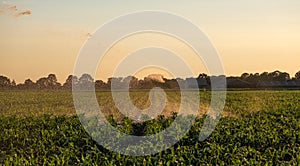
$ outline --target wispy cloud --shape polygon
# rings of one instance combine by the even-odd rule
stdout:
[[[31,10],[27,9],[27,10],[20,12],[15,15],[17,17],[19,17],[27,15],[31,15]]]
[[[8,9],[11,11],[17,11],[17,7],[15,6],[10,6]]]
[[[22,9],[18,9],[16,5],[9,4],[5,1],[2,1],[0,4],[0,15],[11,15],[9,16],[19,17],[27,15],[31,15],[32,11],[28,9],[24,10]]]

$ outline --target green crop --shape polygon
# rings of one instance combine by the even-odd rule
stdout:
[[[9,92],[0,92],[0,164],[9,165],[87,165],[281,165],[300,165],[300,91],[228,91],[223,117],[210,137],[201,143],[198,139],[200,130],[206,116],[199,116],[192,127],[186,135],[172,147],[157,154],[141,157],[133,157],[119,154],[109,151],[91,139],[80,123],[73,107],[71,91],[19,91]],[[153,120],[137,123],[112,110],[107,109],[107,118],[110,123],[122,132],[133,135],[148,135],[157,133],[168,127],[176,117],[183,118],[190,118],[171,112],[160,116]],[[208,108],[210,92],[201,92],[200,108]],[[112,104],[110,92],[96,92],[100,103],[105,101]],[[170,110],[180,99],[179,93],[170,91],[166,93],[171,101]],[[148,102],[142,96],[147,92],[133,92],[131,96],[133,101],[139,102],[136,98],[141,97],[144,102]]]

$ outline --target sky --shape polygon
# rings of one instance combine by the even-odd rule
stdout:
[[[250,1],[234,0],[192,0],[188,1],[178,0],[157,0],[149,1],[131,0],[123,1],[112,0],[108,1],[98,0],[88,0],[84,1],[78,0],[43,0],[7,0],[0,2],[0,75],[4,75],[14,80],[18,83],[24,82],[25,79],[30,78],[34,81],[51,73],[55,73],[60,82],[64,82],[68,75],[72,74],[76,60],[80,50],[85,43],[101,25],[121,15],[144,10],[154,10],[165,11],[185,17],[206,33],[219,53],[226,75],[238,76],[245,72],[251,73],[278,70],[288,72],[293,76],[300,68],[300,0],[254,0]],[[111,50],[99,64],[97,72],[97,79],[105,79],[111,76],[116,65],[129,53],[135,51],[130,49],[137,48],[140,42],[145,42],[146,38],[149,44],[162,45],[167,42],[174,49],[179,48],[178,53],[184,59],[188,61],[194,73],[204,73],[206,69],[203,63],[189,58],[190,55],[182,55],[193,52],[181,44],[176,39],[156,34],[143,34],[139,36],[132,36],[123,40]],[[168,74],[160,69],[147,69],[135,72],[140,77],[151,72]],[[118,52],[118,47],[126,51]]]

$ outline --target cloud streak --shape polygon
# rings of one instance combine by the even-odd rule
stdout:
[[[23,16],[30,15],[32,14],[31,10],[27,9],[26,10],[22,10],[18,9],[16,5],[6,4],[8,3],[4,1],[0,3],[0,15],[10,15],[15,17],[19,17]]]
[[[31,10],[28,9],[22,12],[17,13],[17,14],[14,16],[19,17],[27,15],[31,15]]]

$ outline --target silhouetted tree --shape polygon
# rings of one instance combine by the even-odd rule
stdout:
[[[136,77],[132,76],[128,76],[124,78],[120,77],[114,77],[108,78],[107,84],[107,88],[110,89],[113,87],[115,89],[121,89],[125,90],[129,88],[130,89],[137,89],[139,85],[139,84],[138,80],[139,81]]]
[[[14,87],[16,86],[16,83],[14,79],[11,83],[11,86]]]
[[[9,78],[5,76],[0,76],[0,88],[3,89],[9,89],[11,86],[11,82]]]
[[[273,79],[269,77],[269,73],[268,72],[264,72],[260,74],[260,81],[265,81]]]
[[[121,82],[123,78],[121,77],[110,77],[109,79],[108,77],[108,82],[107,83],[109,87],[109,89],[113,89],[111,88],[116,89],[120,89],[122,87]]]
[[[18,90],[19,89],[24,89],[22,90],[27,89],[35,89],[36,88],[35,84],[32,80],[28,79],[27,79],[23,82],[25,83],[21,83],[16,86]]]
[[[257,84],[260,79],[260,77],[259,73],[252,74],[252,72],[249,76],[249,78],[248,76],[246,80],[250,83],[253,84]]]
[[[138,83],[138,88],[141,89],[152,89],[154,86],[151,80],[146,78],[146,76],[144,80],[139,80]]]
[[[280,81],[285,81],[290,80],[290,75],[289,74],[285,72],[281,72],[279,76],[276,78]]]
[[[205,78],[205,80],[208,76],[208,75],[204,73],[200,73],[202,74],[199,74],[198,78]]]
[[[92,76],[86,73],[82,75],[79,79],[78,85],[81,90],[92,90],[92,89],[94,86],[94,80]]]
[[[109,90],[113,81],[117,89],[123,89],[127,88],[134,89],[151,89],[154,87],[160,87],[164,89],[179,89],[181,84],[183,88],[187,88],[190,86],[194,88],[197,88],[195,80],[193,85],[189,82],[189,78],[183,79],[179,78],[175,79],[171,79],[163,78],[163,76],[158,74],[150,75],[142,80],[137,79],[136,77],[130,76],[124,78],[120,77],[116,78],[109,78],[106,84],[101,80],[94,81],[93,77],[88,74],[83,74],[79,79],[75,76],[71,75],[70,74],[63,85],[63,89],[72,89],[73,85],[81,90],[93,90],[92,88],[94,87],[101,90],[107,89]],[[199,74],[197,78],[190,78],[196,80],[198,84],[198,88],[209,87],[211,86],[211,78],[218,83],[218,80],[225,77],[227,78],[227,83],[228,87],[237,88],[237,87],[242,88],[268,87],[270,84],[273,87],[299,87],[299,81],[295,81],[300,79],[300,71],[295,74],[295,78],[291,79],[289,73],[276,70],[277,71],[272,72],[254,73],[244,73],[239,77],[214,76],[209,76],[204,73]],[[11,81],[8,77],[4,76],[0,76],[0,89],[16,89],[14,88],[23,89],[61,89],[62,85],[58,82],[55,74],[50,74],[46,77],[43,77],[38,79],[35,84],[31,79],[26,79],[23,84],[16,85],[15,80]],[[153,76],[158,76],[157,78]]]
[[[47,78],[48,84],[48,86],[52,89],[56,89],[60,88],[61,84],[58,82],[55,74],[49,74]]]
[[[24,81],[24,85],[29,88],[33,86],[34,84],[34,83],[31,79],[27,79]]]
[[[48,77],[43,77],[39,79],[38,79],[36,83],[39,89],[58,89],[61,85],[61,84],[57,82],[57,78],[56,78],[55,74],[49,74]]]
[[[63,83],[63,88],[66,89],[72,89],[72,85],[74,82],[75,87],[78,83],[78,79],[77,76],[69,75],[64,84]]]
[[[137,78],[133,76],[131,76],[130,79],[129,87],[132,89],[137,89],[138,87],[138,78]]]
[[[103,81],[101,80],[96,80],[95,83],[95,88],[99,90],[109,89],[108,88],[107,84]]]
[[[47,78],[45,77],[41,77],[43,78],[39,78],[36,82],[38,88],[41,89],[45,89],[47,86]]]
[[[126,88],[129,87],[129,89],[136,89],[138,86],[138,79],[136,77],[132,76],[128,76],[123,79],[122,80],[120,83],[122,84],[121,86],[122,88]]]
[[[94,81],[93,77],[91,75],[84,73],[86,74],[84,74],[79,78],[79,82],[80,84],[91,83]]]
[[[298,80],[300,80],[300,71],[299,71],[295,74],[295,78]]]
[[[273,72],[268,74],[269,79],[267,80],[276,81],[285,81],[290,79],[290,75],[289,74],[285,72],[281,72],[277,70]]]
[[[166,88],[171,89],[180,89],[179,85],[176,79],[163,79],[165,80],[165,84],[164,82]]]
[[[248,73],[244,73],[241,75],[241,79],[245,80],[246,79],[251,75]]]

